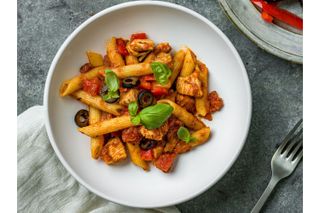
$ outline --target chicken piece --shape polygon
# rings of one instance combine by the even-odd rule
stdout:
[[[132,102],[137,101],[138,96],[139,92],[137,89],[131,89],[126,92],[120,93],[120,97],[119,104],[127,106]]]
[[[154,50],[154,52],[156,55],[160,53],[160,52],[169,53],[171,50],[172,49],[168,42],[163,42],[158,44],[157,44]]]
[[[166,135],[168,131],[168,124],[166,121],[161,127],[154,129],[151,130],[147,129],[143,126],[140,127],[140,134],[144,137],[148,139],[150,139],[160,141],[163,139],[164,135]]]
[[[156,55],[155,60],[155,61],[160,62],[169,66],[171,66],[172,62],[173,64],[173,59],[171,54],[169,53],[160,52],[160,53]]]
[[[189,96],[178,94],[177,93],[176,99],[176,103],[182,107],[183,107],[188,111],[193,114],[196,113],[195,101],[194,98],[193,98]]]
[[[130,54],[134,55],[135,56],[140,56],[141,54],[154,49],[154,42],[152,40],[148,39],[135,39],[130,42],[128,42],[127,47],[126,47]]]
[[[109,139],[109,140],[104,146],[102,149],[100,158],[107,164],[114,164],[123,160],[127,158],[127,154],[124,146],[120,139],[117,137]]]
[[[133,126],[135,127],[130,127],[126,129],[123,130],[122,133],[121,137],[123,141],[123,142],[128,143],[137,144],[141,141],[142,137],[139,131],[139,127]]]
[[[209,111],[211,112],[215,112],[220,110],[224,105],[224,103],[222,99],[221,99],[216,91],[213,91],[209,93],[208,97],[209,107]]]
[[[158,159],[156,159],[153,163],[156,167],[166,173],[170,172],[170,171],[173,167],[175,159],[176,159],[177,155],[176,153],[163,153],[165,154],[161,154]]]
[[[198,73],[197,72],[193,72],[191,75],[184,77],[178,77],[176,85],[177,92],[184,95],[187,95],[195,97],[200,97],[204,94],[203,93],[201,89],[201,82],[198,77]]]

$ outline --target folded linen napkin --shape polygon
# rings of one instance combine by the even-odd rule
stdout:
[[[17,208],[19,212],[80,212],[88,212],[95,213],[110,212],[133,213],[137,212],[148,213],[153,213],[157,212],[166,213],[175,213],[180,211],[175,207],[171,207],[152,209],[144,209],[132,208],[113,203],[101,198],[90,192],[76,181],[66,170],[60,162],[53,150],[47,136],[44,124],[44,108],[41,106],[35,106],[30,108],[18,116],[18,142],[17,146],[18,152],[18,175],[17,180],[18,204]]]

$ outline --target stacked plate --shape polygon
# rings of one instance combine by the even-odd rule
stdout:
[[[277,56],[290,61],[298,63],[302,63],[303,57],[303,53],[302,49],[303,39],[302,32],[290,30],[282,25],[278,24],[271,24],[264,21],[261,17],[260,11],[252,4],[250,0],[219,0],[220,3],[223,9],[232,22],[247,36],[260,47],[265,50]],[[301,4],[297,1],[284,1],[280,7],[285,8],[292,12],[301,17],[302,15],[302,8]]]

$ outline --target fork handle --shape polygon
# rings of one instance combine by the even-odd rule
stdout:
[[[270,180],[268,185],[258,201],[252,210],[251,213],[259,213],[261,209],[270,195],[276,185],[279,181],[280,179],[273,176],[272,177]]]

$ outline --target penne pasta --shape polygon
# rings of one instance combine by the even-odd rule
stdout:
[[[173,111],[172,114],[174,115],[180,120],[188,127],[195,130],[198,130],[205,127],[204,123],[192,114],[190,113],[185,109],[174,102],[171,101],[166,99],[161,99],[163,100],[159,100],[158,103],[163,103],[168,104],[173,107]]]
[[[99,122],[101,119],[101,111],[98,109],[94,107],[90,106],[89,107],[89,125]]]
[[[117,67],[124,66],[125,64],[125,63],[121,55],[121,54],[118,53],[117,48],[116,39],[117,38],[113,37],[107,42],[106,49],[107,55],[110,61],[112,67]]]
[[[126,56],[125,59],[126,65],[136,64],[140,63],[139,62],[136,56],[130,55]]]
[[[192,133],[191,136],[191,137],[195,138],[195,141],[194,141],[190,143],[189,144],[193,147],[195,147],[204,143],[209,140],[210,134],[210,129],[209,127],[205,127],[201,129],[199,129],[199,130]]]
[[[78,129],[81,133],[85,134],[91,137],[95,137],[99,135],[102,135],[120,130],[133,126],[135,126],[131,123],[130,116],[119,116],[121,117],[116,117],[111,119],[102,121],[85,127],[79,128]]]
[[[145,161],[141,159],[140,152],[140,148],[138,144],[136,145],[134,145],[130,143],[125,143],[130,156],[132,162],[136,165],[147,171],[149,170],[149,164]]]
[[[199,72],[199,80],[201,81],[203,96],[199,98],[195,98],[195,102],[197,114],[203,117],[209,112],[208,93],[208,70],[206,66],[202,63],[198,61],[199,67],[197,64],[196,69],[196,71]],[[200,66],[200,70],[199,68]]]
[[[91,51],[87,51],[86,53],[90,64],[94,67],[103,66],[104,62],[103,63],[103,58],[101,54]]]
[[[182,69],[180,73],[181,78],[182,77],[185,77],[191,74],[194,70],[196,63],[195,55],[192,52],[189,48],[186,51],[186,52],[183,64]]]
[[[91,157],[94,159],[98,159],[101,153],[104,143],[104,139],[103,135],[102,135],[95,137],[91,137],[90,143],[91,149]],[[96,107],[89,106],[89,125],[96,124],[94,123],[100,122],[101,116],[101,112],[100,110],[95,108]]]
[[[92,106],[103,111],[110,113],[114,115],[120,115],[124,108],[122,105],[118,104],[111,104],[107,103],[99,96],[92,96],[88,93],[82,90],[79,90],[79,91],[72,93],[72,95],[71,96],[80,101],[90,106]]]
[[[117,77],[122,79],[127,77],[140,76],[151,74],[153,73],[152,70],[151,65],[146,63],[140,63],[138,64],[133,64],[116,68],[113,68],[112,70],[117,76]],[[104,74],[104,71],[103,73],[100,74]]]
[[[91,79],[98,76],[99,74],[100,73],[106,69],[106,67],[105,66],[101,66],[93,69],[86,73],[78,75],[68,80],[66,80],[61,84],[60,89],[60,96],[65,96],[69,95],[74,92],[81,89],[82,87],[82,80],[85,79]]]
[[[161,85],[157,83],[155,85],[170,89],[172,85],[176,79],[180,72],[182,68],[185,56],[185,51],[182,49],[175,53],[173,61],[173,68],[172,73],[169,79],[167,84],[163,85]]]

